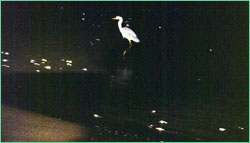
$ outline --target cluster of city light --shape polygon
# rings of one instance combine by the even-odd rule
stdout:
[[[4,64],[2,64],[2,67],[9,68],[11,67],[8,65],[9,60],[7,58],[3,58],[2,61]],[[1,55],[5,56],[9,56],[11,54],[9,52],[1,51]]]
[[[43,68],[49,70],[51,69],[51,66],[50,65],[46,65],[48,64],[48,60],[44,58],[40,59],[36,59],[38,60],[32,59],[29,60],[31,64],[33,64],[34,66],[41,67],[39,66],[43,65]],[[39,69],[35,69],[35,71],[39,73],[41,71]]]
[[[72,60],[66,60],[66,65],[68,66],[72,66]]]
[[[43,68],[46,70],[52,70],[50,69],[58,70],[62,71],[63,69],[63,67],[59,66],[61,67],[55,66],[57,65],[53,66],[49,65],[48,63],[49,63],[47,59],[43,58],[39,59],[35,58],[32,58],[28,61],[32,64],[37,67],[35,70],[37,72],[41,72],[41,69],[37,69],[38,67]],[[70,59],[63,59],[65,58],[61,59],[61,63],[62,62],[67,66],[72,67],[73,61]],[[79,70],[86,72],[89,70],[85,67],[84,67]],[[7,61],[5,60],[3,59],[3,61]],[[51,61],[50,62],[51,64]]]

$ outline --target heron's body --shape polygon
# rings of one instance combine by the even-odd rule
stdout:
[[[137,43],[141,42],[140,41],[137,36],[131,29],[127,27],[123,27],[123,28],[119,30],[122,31],[121,33],[124,39],[125,38],[129,40],[131,40]],[[125,31],[127,32],[122,32]]]
[[[129,42],[129,49],[130,49],[132,45],[131,41],[133,41],[137,43],[141,42],[140,41],[138,37],[137,36],[134,31],[127,27],[122,27],[123,18],[119,16],[117,16],[114,18],[111,19],[118,20],[119,20],[118,22],[118,26],[119,30],[121,33],[123,38],[127,39]],[[123,54],[123,57],[126,53],[126,49]]]

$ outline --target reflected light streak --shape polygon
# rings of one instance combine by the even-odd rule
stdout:
[[[10,66],[8,65],[2,65],[3,67],[10,68]]]
[[[244,130],[244,128],[239,126],[238,128],[242,130]]]
[[[38,63],[34,63],[34,65],[39,66],[41,65]]]
[[[167,124],[167,122],[163,120],[160,120],[159,123],[162,124]]]
[[[2,59],[3,62],[8,62],[8,59]]]
[[[35,60],[34,59],[30,59],[30,63],[35,63]]]
[[[225,128],[219,128],[219,131],[223,131],[222,132],[226,130]]]
[[[159,130],[157,131],[162,132],[166,130],[160,127],[158,127],[154,129]]]
[[[51,70],[51,66],[45,66],[44,68],[49,70],[50,68]]]
[[[152,128],[154,126],[152,124],[148,126],[148,128]]]
[[[156,110],[152,110],[151,113],[154,113],[152,114],[156,113]]]
[[[102,117],[101,116],[97,114],[94,114],[92,115],[96,118],[104,118]]]
[[[70,63],[66,63],[67,66],[72,66],[72,64]]]
[[[44,62],[47,62],[47,59],[40,59]]]
[[[71,63],[72,65],[72,60],[66,60],[66,63]]]

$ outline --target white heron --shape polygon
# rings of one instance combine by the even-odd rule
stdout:
[[[123,18],[120,16],[115,16],[117,17],[111,19],[115,20],[119,20],[118,22],[118,26],[119,30],[121,33],[123,38],[126,38],[129,42],[129,49],[131,48],[132,44],[131,40],[132,41],[133,41],[137,43],[141,42],[140,41],[134,31],[127,27],[122,27]],[[125,55],[127,51],[125,50],[124,49],[123,56]]]

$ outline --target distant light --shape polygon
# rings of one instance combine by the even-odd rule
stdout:
[[[159,26],[157,27],[160,29],[163,27]]]
[[[41,64],[45,64],[44,60],[42,63],[41,61]]]
[[[67,63],[72,63],[72,60],[66,60]]]
[[[51,66],[45,66],[44,68],[49,70],[50,68],[51,70]]]
[[[9,55],[9,52],[5,52],[5,55]]]
[[[98,28],[102,27],[100,26],[102,25],[97,25]]]
[[[61,59],[61,61],[65,61],[65,59]]]
[[[40,59],[44,62],[47,62],[47,59]]]
[[[72,66],[72,64],[70,63],[66,63],[67,66]]]
[[[91,40],[90,43],[92,47],[94,44]]]
[[[129,24],[126,24],[127,27],[129,27]]]
[[[199,78],[196,80],[200,81],[202,79]]]
[[[87,68],[84,68],[81,70],[86,71],[87,71]]]
[[[8,59],[2,59],[3,62],[8,62]]]
[[[83,11],[82,15],[84,16],[85,14]]]
[[[156,110],[152,110],[151,113],[154,113],[152,114],[156,113]]]
[[[100,39],[98,38],[96,38],[96,41],[100,41]]]
[[[34,59],[30,59],[30,63],[35,63],[35,60]]]
[[[242,130],[244,130],[244,128],[239,126],[238,128]]]
[[[38,63],[34,63],[34,65],[39,66],[41,65]]]
[[[163,120],[160,120],[159,123],[162,124],[167,124],[167,122]]]
[[[132,18],[127,18],[130,20],[132,20]]]
[[[162,132],[166,130],[160,127],[158,127],[154,129],[159,130],[157,131]]]
[[[209,49],[210,52],[212,52],[212,49]]]
[[[219,128],[219,131],[223,131],[222,132],[226,130],[225,128]]]
[[[94,114],[92,115],[96,118],[104,118],[102,117],[101,116],[97,114]]]
[[[8,65],[2,65],[3,67],[10,68],[10,66]]]
[[[36,72],[40,72],[40,70],[36,70]]]
[[[3,50],[2,52],[1,50],[1,54],[4,54]]]
[[[64,8],[63,6],[60,7],[62,11]]]
[[[59,70],[62,70],[64,68],[60,67]]]
[[[148,126],[148,128],[152,128],[154,126],[152,124]]]
[[[82,18],[83,22],[85,19],[86,18]]]

